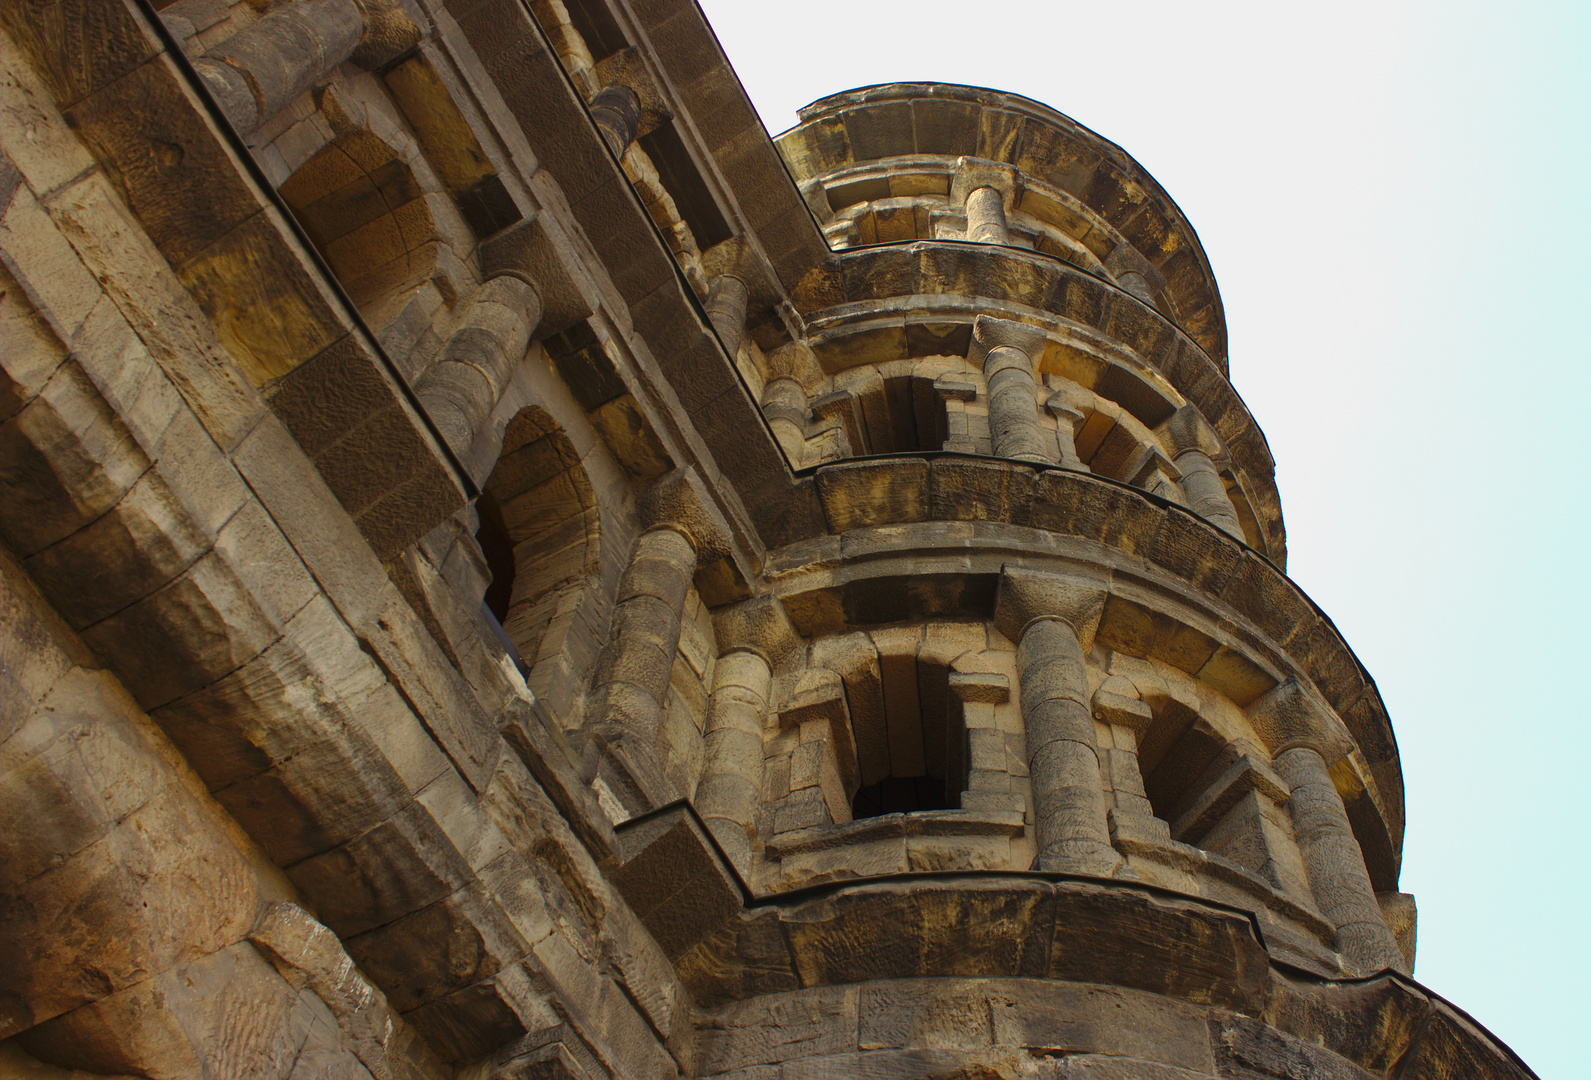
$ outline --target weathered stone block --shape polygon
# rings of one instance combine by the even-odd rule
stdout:
[[[731,866],[722,858],[708,832],[687,811],[671,809],[630,822],[618,832],[626,861],[616,876],[616,886],[670,959],[678,959],[740,911],[743,890]],[[694,902],[686,908],[674,902],[676,897],[688,891]]]

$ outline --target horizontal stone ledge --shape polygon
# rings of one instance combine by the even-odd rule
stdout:
[[[1217,596],[1272,639],[1317,683],[1331,704],[1365,734],[1360,740],[1373,760],[1390,760],[1396,756],[1389,725],[1369,674],[1326,616],[1278,565],[1180,505],[1120,482],[1063,468],[949,452],[850,459],[814,469],[816,491],[833,540],[815,537],[770,553],[768,568],[773,574],[822,562],[834,568],[874,551],[872,526],[948,525],[945,541],[959,548],[997,546],[1003,533],[1032,530],[1057,538],[1076,538],[1100,543],[1158,567],[1204,593]],[[971,523],[973,536],[951,536],[961,523]],[[895,529],[884,535],[899,544],[907,534]]]
[[[968,977],[1018,977],[1116,985],[1252,1012],[1262,1007],[1270,962],[1258,923],[1250,913],[1135,883],[1016,872],[987,872],[975,874],[911,874],[854,884],[821,886],[764,900],[736,915],[675,959],[677,973],[698,1004],[707,1007],[762,993],[903,978]]]
[[[1260,877],[1257,873],[1218,855],[1178,841],[1164,843],[1127,839],[1114,842],[1117,848],[1138,858],[1195,876],[1207,876],[1235,889],[1247,893],[1266,907],[1273,915],[1291,920],[1320,943],[1330,943],[1336,928],[1315,911],[1292,900]]]
[[[809,827],[778,836],[765,847],[768,854],[776,857],[801,852],[829,849],[876,840],[921,836],[1015,836],[1023,833],[1024,815],[1012,812],[981,812],[961,810],[932,810],[907,813],[894,813],[833,825]]]

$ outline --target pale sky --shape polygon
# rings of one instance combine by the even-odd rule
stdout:
[[[1419,903],[1418,980],[1473,1014],[1547,1079],[1587,1074],[1581,1039],[1591,947],[1583,906],[1589,850],[1579,818],[1588,790],[1591,591],[1591,453],[1581,444],[1591,380],[1585,297],[1591,290],[1591,2],[1356,0],[1325,5],[1147,0],[1119,3],[832,0],[700,0],[769,131],[791,127],[797,106],[844,88],[900,80],[956,81],[1018,92],[1053,106],[1122,146],[1156,177],[1196,227],[1219,282],[1227,314],[1233,382],[1266,433],[1277,464],[1293,577],[1332,618],[1380,686],[1399,741],[1409,806],[1402,885]]]

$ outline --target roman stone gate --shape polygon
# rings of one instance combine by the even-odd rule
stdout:
[[[1286,576],[1285,529],[1266,440],[1229,380],[1222,301],[1196,234],[1168,195],[1123,150],[1047,106],[996,91],[937,84],[873,86],[819,100],[770,140],[695,4],[676,0],[0,0],[0,1076],[653,1079],[1519,1077],[1531,1073],[1474,1020],[1414,980],[1415,904],[1398,887],[1404,802],[1396,744],[1377,688],[1328,618]]]

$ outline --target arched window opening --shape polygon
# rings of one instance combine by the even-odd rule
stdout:
[[[1156,817],[1169,823],[1175,821],[1179,810],[1199,779],[1224,748],[1226,742],[1202,720],[1196,712],[1181,702],[1171,699],[1158,709],[1153,723],[1140,741],[1139,762],[1146,794]]]
[[[413,172],[392,147],[369,130],[349,130],[311,157],[281,185],[280,192],[328,265],[363,315],[376,327],[384,326],[395,310],[394,305],[428,278],[435,262],[438,231],[424,192]]]
[[[948,427],[945,405],[936,392],[932,379],[914,375],[898,375],[884,378],[851,390],[857,399],[866,443],[865,452],[873,454],[903,453],[942,449],[948,436]]]
[[[878,765],[864,772],[864,783],[852,800],[852,820],[890,814],[959,808],[968,778],[965,725],[960,704],[949,692],[949,666],[913,655],[880,657],[883,715],[858,718],[863,724],[881,724],[883,730],[872,734],[887,747],[887,773],[877,776]]]
[[[536,407],[519,412],[505,428],[502,451],[477,504],[479,523],[477,538],[493,577],[483,601],[517,651],[531,687],[557,713],[570,705],[579,693],[582,675],[595,662],[605,621],[604,598],[597,584],[600,575],[599,518],[593,488],[570,441],[550,416]]]

